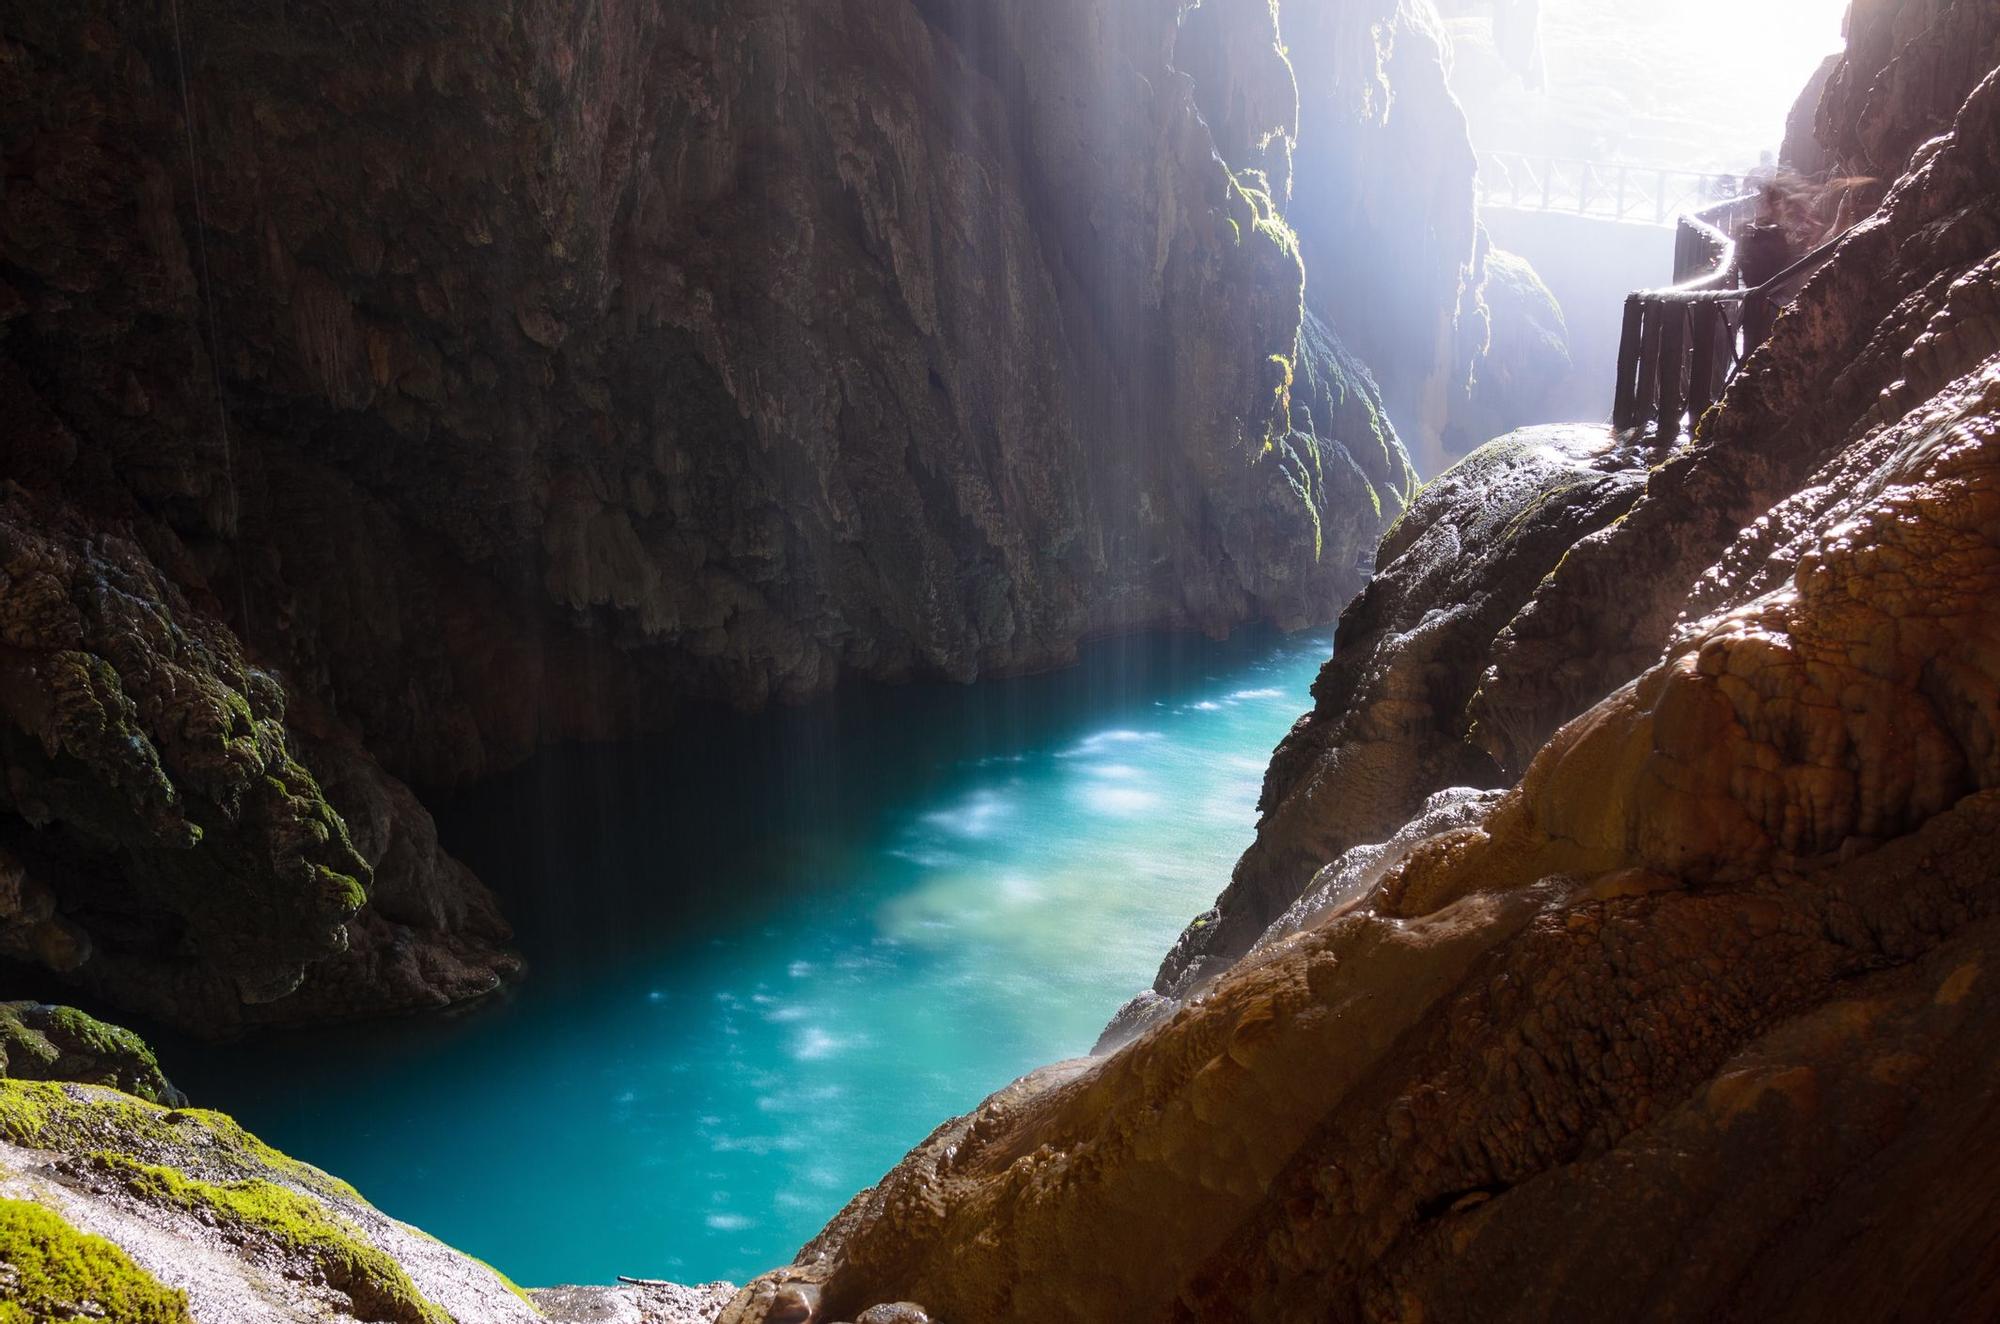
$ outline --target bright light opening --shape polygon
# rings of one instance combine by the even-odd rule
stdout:
[[[1477,147],[1683,170],[1742,172],[1779,147],[1791,105],[1823,59],[1841,48],[1844,0],[1541,0],[1541,35],[1545,88],[1531,91],[1491,48],[1490,21],[1477,17],[1454,21],[1454,88],[1465,105]]]

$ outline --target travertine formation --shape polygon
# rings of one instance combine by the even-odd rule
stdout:
[[[1313,686],[1315,708],[1278,747],[1266,776],[1259,835],[1214,909],[1193,921],[1161,970],[1155,992],[1175,1000],[1238,958],[1305,889],[1315,872],[1354,847],[1383,841],[1412,817],[1427,796],[1447,786],[1503,784],[1498,767],[1465,737],[1465,711],[1500,631],[1573,544],[1625,514],[1645,481],[1645,453],[1593,427],[1531,428],[1485,447],[1426,487],[1381,545],[1379,572],[1342,617],[1333,656]]]
[[[1698,619],[1716,602],[1696,583],[1746,526],[1777,532],[1763,517],[1790,494],[1809,487],[1813,472],[2000,348],[1984,309],[1989,254],[2000,241],[2000,201],[1989,183],[1996,154],[1976,105],[1947,157],[1910,136],[1902,151],[1923,169],[1900,184],[1900,197],[1849,233],[1840,258],[1813,280],[1733,385],[1727,405],[1702,420],[1698,444],[1663,457],[1607,446],[1605,464],[1624,467],[1620,498],[1536,544],[1520,541],[1536,524],[1483,517],[1483,507],[1557,509],[1580,494],[1562,470],[1514,473],[1539,491],[1519,494],[1496,477],[1523,443],[1510,438],[1453,473],[1461,490],[1426,491],[1406,520],[1451,530],[1462,582],[1425,581],[1423,566],[1438,555],[1396,528],[1380,555],[1387,571],[1344,617],[1339,647],[1315,689],[1315,708],[1281,747],[1266,778],[1259,835],[1217,903],[1222,924],[1191,930],[1182,947],[1234,959],[1345,848],[1386,839],[1434,792],[1458,783],[1511,784],[1558,727],[1655,662],[1683,611]],[[1903,125],[1906,135],[1939,133],[1976,79],[1913,81],[1901,70],[1944,42],[1933,22],[1958,22],[1956,46],[2000,54],[1987,7],[1959,5],[1941,18],[1913,3],[1899,20],[1870,5],[1855,20],[1866,33],[1831,79],[1819,116],[1827,142],[1851,139],[1855,124]],[[1407,731],[1362,728],[1375,693],[1419,695]],[[1865,173],[1868,160],[1843,158],[1859,204],[1886,191]],[[1163,969],[1159,993],[1176,992],[1180,952]],[[1407,568],[1394,563],[1409,547],[1420,554]],[[1880,152],[1887,129],[1869,131]]]
[[[1411,5],[1317,8],[1293,42],[1350,56],[1297,107],[1271,7],[1223,0],[1179,30],[1173,5],[631,5],[289,14],[222,6],[195,35],[196,73],[256,50],[271,65],[199,91],[197,161],[258,164],[257,189],[220,177],[189,242],[164,165],[118,154],[172,135],[143,92],[171,65],[147,21],[107,8],[9,22],[7,97],[52,109],[9,146],[1,298],[0,387],[20,406],[0,508],[0,951],[211,1027],[291,1004],[330,1016],[470,995],[507,973],[504,928],[390,768],[452,777],[609,719],[650,721],[658,685],[756,700],[864,672],[968,671],[1048,659],[1091,628],[1307,613],[1369,522],[1336,493],[1397,496],[1407,476],[1365,376],[1312,305],[1293,236],[1319,96],[1373,97],[1424,31]],[[1820,102],[1818,129],[1862,219],[1691,438],[1656,454],[1596,429],[1533,429],[1493,443],[1425,490],[1391,530],[1303,717],[1271,765],[1257,845],[1096,1056],[1036,1071],[934,1133],[802,1250],[723,1308],[724,1324],[1041,1321],[1986,1318],[2000,1313],[2000,1153],[1990,1122],[2000,1066],[2000,172],[2000,19],[1969,0],[1870,0]],[[1,1013],[0,1254],[99,1266],[86,1305],[135,1292],[160,1314],[437,1321],[533,1317],[504,1282],[212,1115],[182,1110],[143,1044],[72,1011],[8,1003]],[[557,1318],[685,1319],[703,1292],[639,1287],[540,1296]],[[1446,340],[1471,326],[1455,238],[1430,232]],[[450,134],[490,134],[501,162],[438,150]],[[331,34],[386,58],[314,65]],[[557,702],[570,674],[602,701]],[[997,342],[970,311],[998,301]]]
[[[724,1320],[849,1319],[874,1301],[911,1299],[945,1320],[1979,1318],[2000,1310],[1991,1036],[2000,1025],[2000,845],[2000,282],[2000,70],[1969,86],[1942,136],[1910,144],[1909,164],[1691,439],[1661,460],[1533,432],[1498,443],[1420,499],[1384,545],[1385,574],[1348,615],[1316,702],[1273,764],[1252,889],[1241,872],[1213,922],[1191,932],[1109,1055],[1044,1068],[937,1131],[782,1269],[744,1291]],[[1828,86],[1888,124],[1922,122],[1898,97],[1896,66],[1859,48]],[[1921,22],[1905,17],[1927,51],[1977,42],[1988,16],[1950,5]],[[1485,573],[1457,569],[1425,540],[1495,556]],[[1480,476],[1519,475],[1529,495],[1489,493]],[[1432,793],[1466,779],[1506,789]],[[1953,46],[1935,23],[1965,24]]]

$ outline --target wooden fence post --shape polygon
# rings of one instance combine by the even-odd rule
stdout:
[[[1660,360],[1663,323],[1663,306],[1656,300],[1643,301],[1640,359],[1636,380],[1635,409],[1635,426],[1643,427],[1654,415],[1660,378]]]
[[[1641,339],[1643,307],[1641,297],[1634,292],[1625,300],[1614,397],[1613,426],[1620,430],[1638,426],[1640,419],[1637,403],[1638,376],[1641,353]]]
[[[1703,301],[1692,306],[1693,351],[1691,362],[1688,408],[1691,434],[1703,414],[1715,400],[1718,393],[1715,369],[1720,309],[1716,303]]]
[[[1688,319],[1686,306],[1678,302],[1665,301],[1658,305],[1664,323],[1660,339],[1657,431],[1662,438],[1672,439],[1678,435],[1684,404],[1682,379],[1686,368],[1686,334]]]

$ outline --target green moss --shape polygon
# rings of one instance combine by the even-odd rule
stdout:
[[[60,1052],[43,1033],[23,1022],[20,1013],[20,1004],[0,1004],[0,1057],[4,1057],[0,1069],[19,1073],[29,1061],[47,1067],[60,1059]]]
[[[274,1176],[326,1198],[362,1201],[352,1186],[265,1144],[226,1115],[202,1109],[172,1109],[140,1100],[112,1089],[34,1081],[0,1080],[0,1138],[23,1146],[77,1153],[106,1150],[146,1161],[212,1170],[221,1169],[240,1177]]]
[[[59,1005],[50,1012],[51,1025],[59,1033],[97,1057],[129,1059],[155,1072],[159,1070],[158,1058],[141,1037],[130,1030],[100,1021],[77,1009]]]
[[[36,1080],[70,1080],[116,1086],[141,1097],[157,1101],[170,1096],[172,1092],[151,1049],[134,1033],[98,1020],[74,1008],[26,1002],[0,1003],[0,1076]]]
[[[174,1169],[138,1161],[117,1153],[96,1152],[86,1162],[147,1203],[175,1208],[214,1223],[233,1238],[272,1246],[309,1262],[329,1285],[351,1297],[358,1317],[402,1324],[451,1324],[449,1315],[423,1297],[400,1265],[366,1240],[360,1229],[309,1197],[264,1179],[214,1183],[191,1178]]]
[[[16,1143],[30,1143],[43,1133],[51,1113],[44,1091],[59,1091],[59,1087],[39,1082],[10,1082],[0,1082],[0,1136]]]
[[[351,913],[359,910],[367,901],[367,892],[363,884],[353,876],[315,865],[315,876],[322,893],[323,904],[336,912]]]
[[[1558,485],[1537,494],[1505,525],[1499,537],[1503,543],[1514,539],[1533,520],[1553,507],[1560,506],[1579,493],[1586,493],[1594,489],[1597,481],[1593,478]]]
[[[53,1212],[28,1201],[0,1199],[0,1289],[0,1324],[187,1324],[191,1319],[185,1294],[162,1284],[110,1241],[77,1230]]]

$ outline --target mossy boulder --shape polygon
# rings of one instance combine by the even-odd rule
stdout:
[[[0,1003],[0,1076],[23,1080],[72,1081],[110,1086],[154,1103],[179,1104],[186,1101],[165,1077],[151,1048],[134,1032],[98,1020],[74,1008],[27,1002]]]
[[[110,529],[72,506],[0,483],[0,954],[68,977],[95,997],[203,1034],[223,1035],[253,1023],[341,1019],[435,1007],[485,995],[518,969],[505,924],[482,885],[438,847],[428,812],[347,735],[318,720],[304,736],[294,729],[286,683],[252,662],[236,634],[164,568],[159,548]]]

